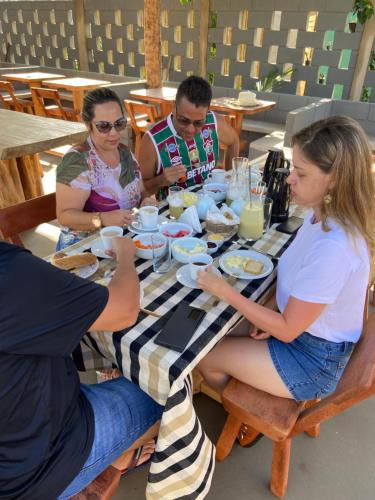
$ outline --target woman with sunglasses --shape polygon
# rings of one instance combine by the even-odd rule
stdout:
[[[121,133],[127,127],[122,104],[117,94],[108,88],[98,88],[88,93],[84,98],[82,116],[89,133],[85,143],[73,147],[67,152],[57,169],[56,186],[57,216],[62,228],[57,246],[58,251],[88,236],[92,232],[104,226],[126,226],[134,220],[133,209],[141,204],[154,204],[156,200],[143,197],[144,188],[139,168],[134,156],[126,146],[121,143]]]

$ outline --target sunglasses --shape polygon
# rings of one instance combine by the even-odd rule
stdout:
[[[114,123],[107,121],[99,121],[94,123],[95,126],[98,131],[98,132],[106,134],[110,132],[113,128],[118,132],[120,132],[126,128],[127,123],[126,119],[124,117],[117,119]]]
[[[183,116],[178,115],[177,105],[176,107],[176,115],[175,117],[178,122],[183,126],[187,126],[192,125],[196,128],[198,129],[203,127],[206,121],[206,116],[204,119],[200,120],[191,120]]]

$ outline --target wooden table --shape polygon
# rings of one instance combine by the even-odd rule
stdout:
[[[254,114],[266,111],[276,106],[276,102],[272,101],[261,100],[257,100],[255,105],[249,106],[242,106],[234,105],[234,102],[236,99],[224,97],[221,97],[212,99],[210,108],[214,111],[223,112],[235,116],[235,128],[239,136],[242,129],[242,124],[244,115],[254,115]]]
[[[256,105],[252,106],[240,106],[234,105],[235,98],[222,97],[212,99],[210,109],[214,111],[221,112],[235,116],[235,128],[238,134],[240,134],[244,115],[251,115],[269,110],[275,106],[277,102],[261,100],[258,100]],[[159,104],[164,118],[171,110],[177,92],[177,88],[167,87],[162,87],[155,89],[137,89],[130,92],[129,95],[137,99],[145,101]]]
[[[26,73],[10,73],[2,74],[1,77],[5,78],[9,81],[14,81],[28,84],[29,88],[34,87],[42,87],[42,81],[46,79],[61,79],[65,78],[65,75],[49,73],[33,71]]]
[[[87,134],[86,127],[80,123],[41,117],[8,110],[0,109],[0,209],[43,194],[41,179],[41,170],[38,153],[67,144],[81,142],[85,139]]]
[[[160,105],[161,117],[164,117],[170,113],[177,92],[177,88],[169,87],[160,87],[162,88],[150,89],[136,89],[129,92],[130,96],[140,100],[153,103]]]
[[[105,85],[112,83],[108,81],[90,79],[88,78],[74,77],[71,78],[65,78],[57,80],[52,80],[44,79],[42,83],[43,85],[53,89],[64,89],[72,92],[73,100],[73,107],[79,116],[82,109],[84,94],[86,91]]]

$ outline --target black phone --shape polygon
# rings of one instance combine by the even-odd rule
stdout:
[[[198,326],[206,313],[204,310],[192,307],[184,303],[180,303],[161,331],[154,340],[156,344],[169,348],[178,352],[183,352]]]
[[[293,234],[300,228],[303,223],[303,219],[295,216],[291,216],[285,221],[278,225],[275,229],[280,232],[288,234]]]

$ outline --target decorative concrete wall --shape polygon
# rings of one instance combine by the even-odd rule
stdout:
[[[348,16],[354,0],[211,0],[207,70],[209,78],[215,85],[239,89],[255,88],[255,83],[276,66],[281,72],[291,68],[296,70],[294,75],[277,90],[284,93],[343,99],[348,98],[363,28],[360,24],[354,33],[349,33]],[[79,62],[72,0],[45,1],[35,0],[2,0],[0,4],[0,58],[11,62],[71,69],[79,69]],[[129,0],[85,0],[86,32],[90,71],[144,78],[143,3]],[[163,76],[165,80],[180,81],[188,74],[197,72],[200,22],[200,0],[194,0],[191,5],[181,6],[179,0],[161,0],[161,23]],[[375,103],[375,71],[368,70],[364,85],[371,91],[370,101]]]

